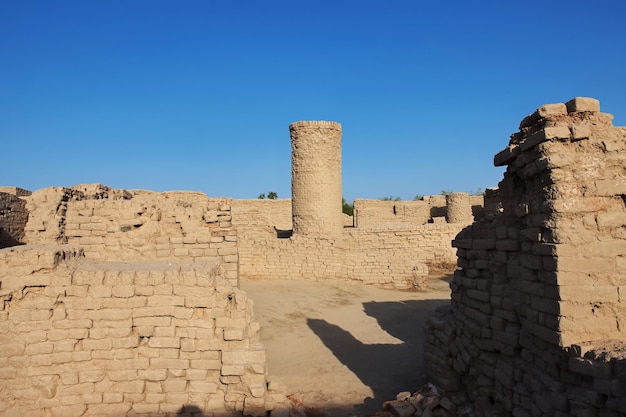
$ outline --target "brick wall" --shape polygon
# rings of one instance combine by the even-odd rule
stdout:
[[[623,168],[626,155],[626,129],[613,127],[611,115],[599,112],[599,103],[595,99],[577,98],[565,104],[544,105],[524,120],[505,150],[496,155],[494,164],[508,166],[500,187],[501,207],[497,213],[462,230],[454,241],[458,256],[458,268],[453,279],[451,308],[443,310],[426,324],[427,340],[425,354],[428,377],[460,403],[466,396],[477,404],[488,404],[498,415],[535,416],[597,415],[614,416],[626,414],[626,325],[626,305],[622,296],[626,274],[626,199],[626,176]]]
[[[80,247],[68,245],[27,245],[0,250],[0,413],[4,416],[44,415],[69,417],[91,415],[113,416],[130,415],[164,415],[200,413],[224,415],[233,410],[260,417],[282,400],[285,394],[275,391],[266,374],[264,347],[258,343],[258,324],[253,321],[252,305],[243,292],[232,286],[221,270],[219,258],[198,263],[172,260],[127,262],[95,261],[85,258]]]
[[[238,280],[238,266],[237,234],[231,223],[231,200],[223,198],[208,198],[205,194],[194,192],[164,192],[115,190],[105,186],[96,185],[80,185],[70,188],[52,187],[36,191],[27,199],[27,209],[30,213],[25,240],[30,244],[44,244],[63,243],[81,245],[87,258],[113,260],[168,259],[198,259],[219,257],[226,275],[236,287]]]
[[[374,229],[346,228],[342,235],[333,239],[323,238],[311,238],[294,235],[290,238],[278,238],[276,231],[261,228],[245,230],[240,229],[240,272],[242,276],[250,278],[267,279],[351,280],[371,284],[384,285],[399,288],[407,288],[418,285],[428,273],[427,264],[451,263],[455,261],[454,251],[450,244],[453,238],[466,224],[444,224]]]
[[[402,224],[407,225],[422,225],[435,222],[445,222],[448,210],[448,203],[445,195],[436,195],[434,196],[425,196],[422,200],[412,201],[392,201],[357,199],[354,202],[355,227],[363,228]],[[483,216],[483,196],[469,196],[465,195],[466,208],[474,219],[468,219],[464,222],[470,222]],[[455,197],[465,193],[454,193]]]
[[[232,200],[232,209],[233,223],[238,232],[244,230],[263,228],[286,230],[292,230],[292,204],[291,199],[279,199],[275,200],[263,199],[251,199],[247,200]]]
[[[403,288],[423,286],[429,265],[438,267],[456,263],[455,251],[451,246],[452,238],[470,222],[450,224],[445,223],[446,196],[433,196],[417,202],[397,202],[373,200],[355,200],[355,219],[367,218],[365,227],[359,219],[355,228],[346,226],[341,234],[333,236],[299,235],[290,233],[291,208],[290,200],[233,200],[233,224],[239,235],[240,272],[242,276],[257,279],[351,280],[371,284]],[[473,209],[469,204],[476,203],[482,210],[481,197],[466,197],[468,213]],[[441,221],[427,224],[427,215],[437,215]],[[395,204],[397,215],[392,215]]]

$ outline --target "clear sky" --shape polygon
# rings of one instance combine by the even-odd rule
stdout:
[[[563,1],[294,1],[184,1],[134,0],[52,1],[0,0],[0,184],[32,189],[97,182],[117,188],[164,190],[199,190],[209,195],[251,199],[274,190],[281,197],[290,197],[291,175],[289,123],[301,120],[332,120],[343,125],[343,189],[346,199],[397,196],[410,200],[417,194],[439,194],[442,190],[469,191],[495,186],[502,177],[502,169],[493,167],[493,155],[505,147],[522,118],[543,104],[566,101],[578,95],[599,98],[602,110],[615,115],[615,125],[626,125],[626,0]]]

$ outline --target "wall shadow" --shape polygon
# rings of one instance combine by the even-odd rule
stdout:
[[[18,240],[13,236],[1,228],[0,229],[0,249],[21,245],[24,245],[24,243]]]
[[[432,315],[438,306],[450,304],[450,299],[438,299],[434,300],[411,300],[395,302],[368,302],[363,304],[365,313],[376,319],[383,330],[403,342],[399,344],[363,344],[349,332],[336,325],[320,319],[307,319],[308,326],[333,353],[335,357],[350,369],[363,383],[373,390],[373,398],[364,398],[362,404],[355,404],[362,399],[355,398],[354,410],[363,415],[369,415],[377,411],[381,411],[383,402],[394,399],[397,393],[404,391],[413,391],[425,384],[423,352],[424,339],[423,326],[426,319]]]
[[[184,405],[176,412],[175,416],[180,417],[208,417],[200,408],[195,405]],[[225,412],[224,415],[226,414]]]

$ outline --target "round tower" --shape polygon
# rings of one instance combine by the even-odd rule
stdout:
[[[341,146],[342,131],[340,123],[325,121],[300,121],[289,125],[292,149],[292,212],[293,234],[298,235],[336,235],[342,232],[343,228],[342,209]]]
[[[446,210],[446,219],[448,223],[473,223],[473,217],[471,205],[468,193],[459,192],[446,195],[446,201],[447,205]]]

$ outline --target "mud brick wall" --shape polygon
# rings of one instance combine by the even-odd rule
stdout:
[[[0,187],[0,248],[8,247],[22,244],[25,236],[25,229],[28,218],[28,213],[26,209],[26,202],[22,197],[30,195],[30,192],[16,187]]]
[[[453,238],[466,224],[430,224],[421,226],[372,229],[350,228],[345,229],[342,235],[334,239],[312,238],[294,235],[289,238],[278,238],[275,230],[260,229],[240,230],[240,272],[243,277],[262,279],[350,280],[365,283],[401,288],[408,288],[418,285],[428,273],[427,264],[452,263],[455,259],[454,251],[450,245]]]
[[[626,281],[626,128],[612,127],[612,115],[599,112],[599,101],[588,98],[576,98],[564,104],[545,105],[522,121],[519,132],[513,134],[507,148],[495,156],[495,164],[508,166],[498,189],[502,204],[492,216],[475,223],[460,232],[454,241],[458,256],[458,268],[452,281],[452,305],[427,322],[425,356],[428,378],[440,386],[460,405],[466,397],[477,404],[488,404],[500,415],[529,416],[616,416],[626,414],[626,302],[623,295]]]
[[[256,416],[263,415],[284,397],[273,391],[266,373],[264,347],[258,343],[259,326],[253,319],[252,302],[219,271],[219,259],[200,264],[180,261],[105,262],[86,259],[79,247],[66,245],[46,246],[28,245],[0,250],[0,413],[4,416],[45,415],[70,417],[74,416],[169,415],[195,410],[210,415],[237,411]]]
[[[271,230],[279,229],[282,230],[292,230],[292,204],[291,199],[279,199],[275,200],[263,199],[247,199],[245,200],[233,200],[231,204],[232,210],[233,223],[238,232],[245,230],[265,228]]]
[[[238,265],[237,234],[232,225],[231,200],[223,198],[208,198],[205,194],[194,192],[164,192],[115,190],[102,185],[93,184],[64,188],[51,187],[37,191],[27,198],[27,209],[30,213],[25,238],[29,244],[44,244],[63,243],[81,245],[87,258],[109,260],[185,259],[221,258],[223,270],[234,286],[238,285]]]
[[[373,200],[355,200],[355,207],[362,207],[366,213],[379,215],[375,226],[346,227],[342,234],[331,237],[291,234],[290,225],[291,213],[290,200],[234,200],[232,204],[233,225],[237,230],[241,276],[256,279],[352,280],[365,283],[401,288],[408,288],[420,285],[428,273],[428,265],[448,265],[456,262],[455,252],[450,243],[458,232],[470,222],[450,224],[444,222],[432,224],[417,224],[412,221],[402,221],[397,218],[390,222],[381,214],[383,207],[392,214],[393,204],[403,204],[407,207],[430,207],[427,212],[445,215],[445,196],[432,196],[432,202],[392,202]],[[403,218],[415,217],[416,210],[410,216],[407,209]],[[470,202],[475,200],[468,200],[466,210],[471,211]],[[444,203],[443,207],[431,205]]]
[[[356,199],[354,202],[355,227],[374,227],[386,224],[404,223],[408,224],[421,225],[428,223],[432,217],[441,217],[445,216],[445,196],[436,196],[434,199],[426,198],[422,201],[391,201]]]
[[[354,201],[354,218],[355,227],[371,228],[386,225],[422,225],[435,222],[444,222],[449,210],[446,195],[424,196],[423,200],[411,201],[390,201],[358,199]],[[465,193],[453,193],[453,196],[461,196],[463,201],[455,205],[460,199],[455,200],[452,209],[465,213],[469,213],[469,217],[463,218],[462,222],[469,223],[482,217],[484,204],[483,196],[469,196]],[[453,220],[461,219],[457,215]]]

